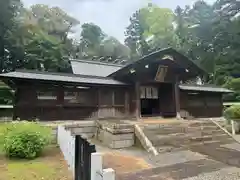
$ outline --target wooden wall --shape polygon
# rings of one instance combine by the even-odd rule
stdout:
[[[123,87],[93,87],[89,89],[75,89],[56,87],[52,89],[48,89],[45,87],[37,87],[31,88],[27,86],[23,87],[19,87],[16,93],[16,102],[14,110],[15,110],[15,118],[19,117],[20,119],[27,120],[38,119],[43,121],[58,120],[75,120],[94,119],[117,118],[131,118],[135,115],[131,105],[133,100],[132,96],[133,96],[132,92],[129,88]],[[43,92],[46,92],[46,94],[52,94],[48,97],[42,98],[41,99],[38,92],[42,92],[41,94],[45,94]]]
[[[222,95],[221,93],[203,92],[202,92],[181,91],[180,92],[180,109],[181,117],[186,118],[198,118],[217,117],[221,117],[222,115],[223,110]]]

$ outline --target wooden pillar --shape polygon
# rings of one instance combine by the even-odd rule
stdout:
[[[59,105],[64,103],[64,88],[63,87],[59,87],[57,90],[57,104]]]
[[[116,114],[115,109],[115,92],[116,91],[112,90],[112,117],[115,117]]]
[[[129,100],[129,93],[127,89],[125,92],[125,103],[124,101],[125,107],[125,116],[128,117],[130,113],[129,112],[129,108],[130,110],[129,105],[130,101]]]
[[[13,120],[17,120],[17,105],[19,97],[19,88],[16,88],[15,92],[14,92],[13,107],[13,118],[12,116]]]
[[[61,86],[57,89],[53,91],[58,91],[56,92],[57,94],[57,107],[56,112],[58,113],[54,116],[56,116],[55,118],[58,120],[63,120],[65,116],[64,113],[63,105],[64,103],[64,95],[65,97],[64,91],[64,87]]]
[[[176,77],[176,80],[174,85],[175,99],[176,114],[176,118],[180,119],[181,118],[180,111],[180,99],[179,84],[178,77]]]
[[[141,83],[137,82],[135,84],[135,93],[136,97],[135,98],[136,102],[135,100],[136,104],[135,115],[137,120],[140,120],[141,116],[141,112],[139,111],[141,111],[141,107],[140,94],[140,84]]]
[[[101,97],[101,92],[99,87],[97,90],[97,119],[99,119],[101,114],[100,115],[101,111],[101,102],[100,99],[101,101],[100,95]]]

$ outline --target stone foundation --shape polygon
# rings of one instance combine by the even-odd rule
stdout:
[[[96,138],[100,141],[105,145],[109,147],[109,148],[118,149],[130,147],[134,145],[134,126],[129,124],[114,123],[108,122],[98,122],[97,125],[97,129]]]
[[[70,124],[65,126],[68,130],[69,128],[72,133],[72,134],[77,135],[81,135],[82,137],[89,138],[93,138],[96,132],[96,123],[93,121],[85,121],[87,122],[83,122],[76,124]]]
[[[72,135],[81,135],[82,137],[89,138],[89,139],[94,137],[94,135],[96,139],[100,141],[106,146],[113,149],[118,149],[125,148],[133,146],[135,142],[134,129],[134,125],[133,125],[119,121],[115,122],[116,121],[110,122],[112,121],[82,121],[84,122],[72,123],[63,123],[64,127],[71,132]],[[52,131],[54,138],[54,142],[56,142],[57,136],[57,128],[58,124],[53,124],[55,125],[48,125],[54,130]]]
[[[81,135],[81,136],[86,138],[90,138],[94,137],[94,136],[96,132],[96,123],[93,121],[82,121],[84,122],[68,123],[54,124],[46,125],[52,128],[52,134],[54,138],[53,139],[53,143],[56,143],[58,130],[58,125],[64,125],[66,129],[70,131],[73,135]]]

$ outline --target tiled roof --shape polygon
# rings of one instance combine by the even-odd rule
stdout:
[[[50,81],[63,82],[74,83],[89,84],[108,85],[125,85],[125,83],[109,78],[105,77],[92,76],[84,75],[76,75],[64,73],[55,73],[45,72],[31,71],[27,71],[23,70],[25,71],[17,71],[1,74],[0,73],[0,78],[10,78],[23,79],[34,80]]]
[[[79,60],[70,60],[71,64],[72,70],[74,74],[89,75],[105,77],[117,71],[123,67],[122,65],[112,64],[91,61]]]
[[[213,92],[226,93],[230,93],[234,92],[230,90],[225,88],[214,86],[216,85],[198,85],[181,84],[180,86],[179,84],[179,88],[182,90],[195,91],[202,91]]]

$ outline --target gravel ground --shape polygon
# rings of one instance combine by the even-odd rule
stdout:
[[[151,159],[152,164],[158,167],[168,166],[181,163],[185,163],[185,162],[198,160],[205,159],[205,156],[198,153],[193,152],[188,150],[182,150],[184,151],[170,152],[166,153],[162,153],[156,156],[152,156]]]

